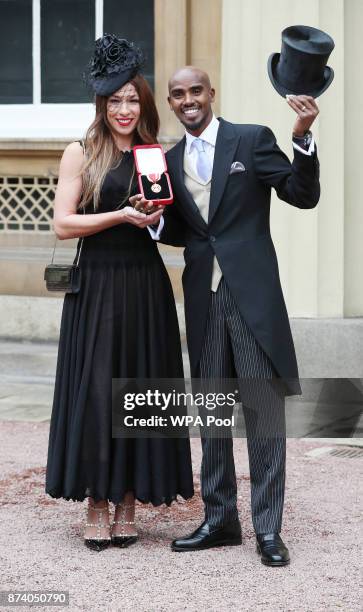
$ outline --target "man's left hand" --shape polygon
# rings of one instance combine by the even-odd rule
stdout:
[[[290,95],[286,97],[287,102],[292,109],[297,113],[298,117],[293,128],[293,135],[297,137],[303,137],[304,135],[310,128],[319,113],[319,109],[313,97],[305,95]]]

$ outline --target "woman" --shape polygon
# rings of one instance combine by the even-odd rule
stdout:
[[[96,41],[94,57],[90,65],[89,81],[96,95],[96,117],[87,132],[85,143],[74,142],[67,147],[61,161],[55,204],[54,227],[59,239],[79,237],[81,288],[79,293],[66,295],[63,308],[53,407],[50,428],[46,484],[46,492],[53,497],[82,501],[88,496],[88,513],[84,537],[87,547],[98,551],[107,547],[111,541],[117,546],[128,546],[138,539],[134,524],[135,500],[155,505],[170,504],[179,495],[188,499],[194,494],[193,487],[189,439],[111,438],[112,378],[183,378],[183,369],[176,310],[170,282],[155,242],[150,235],[146,225],[159,224],[161,210],[154,209],[149,215],[134,210],[129,204],[129,198],[136,190],[135,169],[131,147],[136,144],[151,144],[157,141],[159,120],[152,93],[140,70],[142,53],[131,44],[112,35],[105,35]],[[116,505],[112,527],[109,522],[109,501]]]

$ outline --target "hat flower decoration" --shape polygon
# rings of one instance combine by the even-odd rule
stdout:
[[[96,94],[105,96],[109,96],[120,88],[140,71],[144,61],[143,52],[132,43],[113,34],[105,34],[95,41],[94,55],[88,67],[88,76],[87,80]]]

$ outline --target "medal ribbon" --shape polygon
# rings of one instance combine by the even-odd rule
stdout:
[[[161,177],[161,174],[157,173],[150,173],[152,174],[148,174],[147,177],[150,182],[155,183],[159,181]]]

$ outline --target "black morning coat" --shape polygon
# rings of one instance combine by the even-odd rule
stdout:
[[[318,153],[308,156],[294,149],[293,162],[281,151],[271,130],[266,126],[247,124],[232,124],[219,117],[220,124],[217,137],[212,176],[208,225],[203,219],[190,193],[183,183],[183,160],[186,138],[179,141],[166,155],[175,200],[164,212],[165,225],[161,237],[161,242],[184,247],[185,267],[182,279],[184,292],[186,329],[192,377],[198,377],[198,368],[210,299],[213,259],[215,255],[227,284],[244,319],[261,346],[270,358],[278,374],[285,395],[301,394],[295,351],[287,312],[281,286],[277,259],[270,233],[270,210],[271,188],[275,189],[279,198],[300,209],[310,209],[316,207],[320,196]],[[231,165],[238,160],[246,170],[231,174]]]

